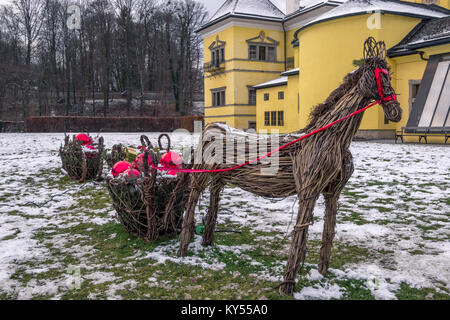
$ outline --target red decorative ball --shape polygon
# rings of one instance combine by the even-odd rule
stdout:
[[[120,161],[113,166],[112,171],[112,175],[115,177],[124,172],[125,172],[131,168],[131,163],[130,163],[126,161]]]
[[[135,158],[134,165],[135,168],[142,172],[144,172],[144,154],[140,154]],[[152,160],[150,154],[148,157],[148,162],[150,168],[152,164]]]
[[[96,150],[96,148],[94,146],[90,145],[85,145],[86,148],[92,150]]]
[[[161,166],[165,168],[172,169],[178,169],[182,164],[183,160],[181,156],[178,153],[174,152],[168,152],[162,156],[160,162]],[[178,171],[170,171],[169,169],[168,174],[172,175],[176,175]]]
[[[124,173],[126,176],[127,177],[131,177],[133,176],[137,178],[138,176],[139,178],[140,172],[138,170],[134,169],[129,169],[124,172]]]
[[[90,145],[93,143],[92,138],[90,137],[86,134],[79,134],[75,136],[76,140],[81,141],[83,146]]]

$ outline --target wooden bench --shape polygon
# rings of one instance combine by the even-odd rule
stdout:
[[[427,145],[428,143],[428,137],[441,137],[445,138],[445,145],[450,138],[450,128],[419,128],[421,127],[410,128],[402,127],[400,131],[396,131],[395,138],[395,143],[397,143],[398,139],[401,139],[401,142],[404,143],[404,137],[414,137],[414,136],[419,138],[419,144],[423,139]],[[406,132],[406,130],[410,131],[412,132]]]

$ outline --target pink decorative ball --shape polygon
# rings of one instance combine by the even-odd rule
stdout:
[[[134,165],[135,168],[142,172],[144,172],[144,154],[140,154],[135,158]],[[149,154],[148,159],[148,163],[150,168],[151,168],[152,162],[151,156]]]
[[[174,152],[168,152],[162,156],[160,161],[160,165],[165,168],[172,169],[178,169],[182,164],[183,160],[181,156],[178,153]],[[169,169],[168,174],[172,175],[176,175],[178,171],[170,171]]]
[[[124,175],[125,173],[126,177],[130,177],[133,176],[137,178],[138,176],[139,178],[140,172],[138,170],[134,169],[129,169],[124,172]]]
[[[83,146],[90,145],[93,143],[92,138],[87,135],[87,134],[82,133],[75,136],[76,140],[81,141]]]
[[[115,177],[124,172],[125,172],[131,168],[131,163],[130,163],[126,161],[120,161],[113,166],[112,171],[112,175]]]

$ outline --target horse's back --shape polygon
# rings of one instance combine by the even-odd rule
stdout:
[[[209,154],[216,150],[218,145],[211,145],[213,136],[216,142],[219,138],[223,143],[223,155],[218,157],[222,162],[214,165],[214,169],[236,167],[249,162],[251,163],[230,171],[222,172],[220,174],[224,182],[232,184],[245,190],[261,196],[277,198],[284,197],[296,194],[296,187],[292,167],[292,160],[289,150],[283,150],[263,159],[256,161],[270,152],[279,148],[281,144],[293,139],[291,135],[285,135],[273,136],[267,135],[263,136],[238,130],[221,124],[211,124],[205,130],[203,134],[203,151]]]

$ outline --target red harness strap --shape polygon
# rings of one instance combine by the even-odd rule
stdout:
[[[386,69],[382,68],[378,68],[374,70],[374,71],[377,84],[378,92],[380,96],[383,101],[395,100],[397,99],[396,95],[389,96],[393,98],[394,99],[384,100],[385,97],[384,92],[384,90],[382,84],[381,73],[388,75],[389,73],[390,72]]]
[[[152,168],[161,171],[170,171],[180,173],[216,173],[232,171],[254,163],[271,156],[276,153],[281,151],[291,146],[320,132],[324,131],[333,126],[343,121],[359,114],[376,105],[386,101],[393,101],[397,100],[396,94],[386,97],[385,97],[383,88],[382,86],[381,73],[388,74],[388,71],[385,69],[378,68],[374,71],[378,89],[381,99],[372,103],[367,106],[348,115],[325,126],[301,137],[286,144],[262,156],[237,166],[228,168],[212,170],[181,169],[172,168],[158,167],[152,164],[149,164]]]

